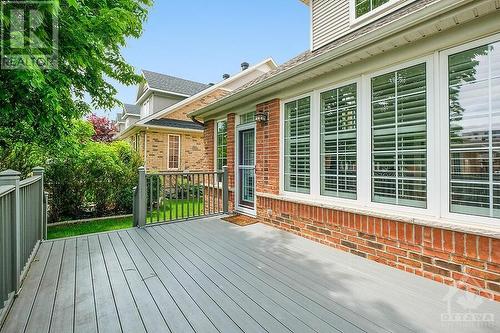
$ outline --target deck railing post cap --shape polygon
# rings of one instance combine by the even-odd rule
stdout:
[[[21,174],[20,172],[13,170],[10,169],[0,172],[0,177],[5,178],[20,178]]]
[[[43,174],[45,171],[46,170],[42,167],[34,167],[32,170],[34,174]]]

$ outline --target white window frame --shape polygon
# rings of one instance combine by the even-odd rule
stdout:
[[[303,199],[314,197],[314,193],[320,190],[319,178],[319,163],[320,157],[312,154],[319,148],[319,133],[313,132],[313,123],[320,120],[319,112],[315,112],[318,103],[313,91],[305,94],[283,100],[280,103],[280,192],[288,196]],[[310,155],[311,159],[310,172],[310,187],[309,194],[287,191],[285,190],[284,163],[285,159],[284,154],[285,150],[285,139],[284,135],[285,131],[285,104],[299,100],[310,96]],[[313,170],[318,171],[318,172],[313,172]]]
[[[180,170],[181,168],[181,135],[177,134],[168,134],[167,139],[167,170]],[[178,139],[179,144],[178,145],[178,167],[176,168],[170,168],[170,139],[171,135],[173,137],[177,137]]]
[[[221,170],[217,170],[218,156],[218,124],[221,122],[226,122],[226,151],[227,149],[227,140],[228,136],[227,135],[228,123],[227,118],[221,118],[214,120],[214,170],[217,171],[223,171]],[[226,153],[226,161],[228,156],[227,151]]]
[[[318,193],[315,193],[316,197],[324,201],[334,200],[337,203],[346,203],[350,204],[355,203],[359,199],[361,192],[359,181],[359,155],[361,157],[359,128],[361,125],[360,116],[361,112],[362,94],[361,95],[362,82],[361,77],[356,77],[358,78],[348,80],[320,89],[314,91],[314,96],[317,102],[317,110],[312,110],[311,112],[319,113],[317,129],[313,129],[313,125],[311,125],[311,130],[313,130],[317,137],[315,140],[318,140],[317,147],[318,148],[317,152],[311,152],[311,157],[313,153],[318,155],[317,169],[314,170],[313,174],[317,174],[319,176],[315,180],[318,184],[319,189]],[[351,85],[352,84],[356,84],[356,172],[356,176],[357,188],[356,199],[352,199],[339,197],[329,196],[321,194],[321,186],[319,185],[321,181],[321,113],[321,94],[326,92],[346,86]]]
[[[449,81],[448,64],[448,56],[482,46],[500,41],[500,34],[495,35],[480,39],[441,51],[439,54],[440,69],[439,74],[440,78],[440,88],[441,94],[439,103],[441,111],[440,118],[441,148],[439,154],[440,165],[442,165],[441,172],[441,181],[440,185],[442,190],[441,196],[442,218],[449,219],[462,222],[470,225],[479,226],[493,226],[498,228],[500,222],[499,218],[463,214],[451,212],[450,201],[450,167],[449,163],[450,159],[449,130],[449,96],[448,85]],[[474,223],[471,223],[471,218],[474,218]]]
[[[434,79],[436,56],[433,54],[408,61],[373,72],[336,83],[327,87],[319,88],[305,94],[290,98],[281,101],[280,142],[280,194],[291,199],[309,201],[321,204],[336,205],[353,208],[371,209],[377,211],[406,216],[416,216],[435,219],[440,217],[439,192],[439,162],[432,165],[431,161],[438,160],[436,143],[438,136],[436,123],[436,97]],[[420,208],[372,202],[372,181],[371,176],[372,172],[371,159],[372,148],[371,127],[371,79],[377,76],[414,66],[426,62],[427,107],[427,208]],[[320,128],[321,124],[320,111],[320,93],[353,83],[357,83],[357,199],[353,199],[325,196],[320,194],[320,172],[321,168],[320,151]],[[311,97],[311,139],[310,148],[311,152],[310,187],[310,194],[297,193],[284,190],[284,158],[285,144],[284,140],[285,104],[305,97]]]
[[[435,187],[438,182],[437,168],[431,164],[436,148],[436,130],[435,121],[432,117],[439,111],[435,107],[435,99],[433,83],[434,63],[432,56],[427,56],[393,66],[370,74],[365,77],[365,82],[364,86],[368,94],[367,100],[363,105],[363,109],[362,113],[370,115],[363,121],[368,121],[365,125],[369,130],[369,142],[365,142],[368,146],[369,150],[367,155],[369,159],[370,163],[361,163],[368,166],[370,176],[369,181],[362,182],[362,190],[369,195],[370,207],[381,209],[388,207],[398,207],[395,209],[413,213],[430,215],[435,217],[439,217],[439,206],[434,196],[436,192],[439,192],[439,187]],[[427,133],[427,154],[426,163],[427,167],[426,184],[427,193],[426,204],[427,208],[421,208],[398,205],[378,203],[372,201],[372,149],[371,102],[371,79],[378,76],[418,65],[423,63],[426,63],[426,79],[427,101],[426,119]]]
[[[349,6],[350,24],[352,28],[357,28],[361,27],[378,19],[382,16],[386,15],[399,9],[417,0],[390,0],[386,3],[380,6],[361,16],[356,18],[355,7],[355,0],[349,0]]]

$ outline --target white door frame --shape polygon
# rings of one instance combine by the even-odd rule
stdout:
[[[254,122],[236,126],[235,135],[235,172],[234,203],[236,211],[247,215],[256,216],[256,175],[255,171],[256,151],[256,127]],[[254,130],[254,205],[253,209],[247,208],[249,207],[240,206],[240,188],[239,167],[240,135],[240,131],[252,129]]]

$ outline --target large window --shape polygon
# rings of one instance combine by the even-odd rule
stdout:
[[[427,135],[426,126],[427,104],[426,73],[426,63],[375,77],[371,80],[372,106],[372,200],[376,202],[415,207],[425,208],[427,200],[426,168],[427,162]]]
[[[390,1],[391,0],[355,0],[355,17],[357,18],[363,15],[364,15]]]
[[[494,217],[500,217],[500,42],[498,42],[448,56],[449,87],[450,169],[450,212],[462,213]]]
[[[321,115],[321,174],[320,178],[321,182],[321,195],[355,199],[357,191],[356,170],[356,158],[357,154],[356,135],[357,88],[356,84],[352,84],[325,92],[320,95]]]
[[[222,171],[223,167],[227,165],[227,121],[217,121],[216,138],[217,142],[216,143],[216,165],[217,171]]]
[[[180,136],[178,135],[173,135],[169,134],[168,137],[168,169],[179,169],[180,167]]]
[[[310,119],[311,97],[306,97],[298,100],[286,103],[284,107],[284,145],[285,149],[284,164],[285,168],[284,173],[284,183],[285,191],[304,193],[310,193]]]

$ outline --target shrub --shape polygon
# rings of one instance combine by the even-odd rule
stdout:
[[[103,216],[120,213],[132,213],[132,203],[133,187],[137,185],[137,170],[141,163],[139,157],[126,142],[119,141],[110,143],[87,142],[80,151],[63,158],[54,158],[47,167],[47,187],[51,195],[51,206],[50,221],[57,221],[62,219],[86,217]]]

